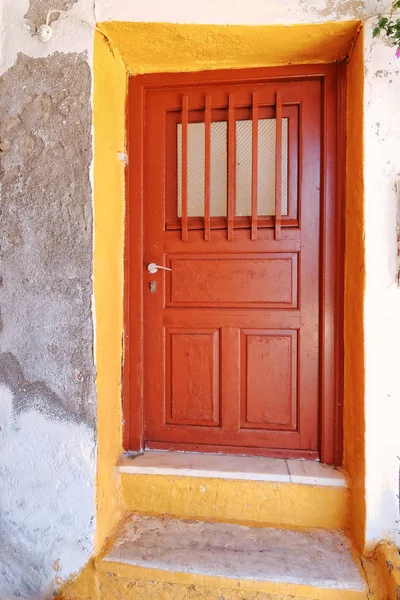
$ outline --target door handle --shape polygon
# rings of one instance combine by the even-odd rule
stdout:
[[[147,265],[147,269],[149,273],[153,274],[157,273],[158,269],[160,269],[168,271],[172,271],[172,269],[159,265],[158,265],[155,263],[151,263]]]

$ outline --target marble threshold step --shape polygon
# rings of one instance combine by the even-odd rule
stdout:
[[[347,530],[349,526],[349,496],[350,492],[345,474],[339,470],[316,462],[263,458],[148,451],[134,458],[122,458],[116,468],[121,484],[122,495],[126,511],[176,517],[281,527],[297,527]]]
[[[176,519],[133,514],[123,523],[114,540],[95,562],[100,579],[101,599],[117,598],[154,600],[164,598],[179,600],[190,598],[253,600],[275,600],[282,598],[321,600],[367,600],[368,591],[360,563],[353,553],[349,539],[342,532],[323,530],[293,530],[244,526],[235,524]]]

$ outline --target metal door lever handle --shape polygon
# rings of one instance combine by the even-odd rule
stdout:
[[[168,271],[172,271],[172,269],[159,265],[158,265],[155,263],[151,263],[147,265],[147,269],[149,273],[153,274],[157,273],[158,269],[160,269]]]

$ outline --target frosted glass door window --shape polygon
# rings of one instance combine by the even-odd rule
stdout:
[[[259,119],[258,125],[258,216],[270,216],[275,215],[276,147],[276,119]],[[236,124],[236,216],[251,216],[252,165],[252,122],[248,120],[238,120]],[[283,118],[282,123],[282,184],[281,197],[282,215],[287,215],[288,201],[288,118]]]
[[[276,125],[276,119],[259,119],[258,124],[258,216],[270,216],[275,214]],[[188,217],[204,217],[205,181],[205,123],[188,123],[188,130],[187,184],[188,200]],[[211,217],[227,216],[227,121],[211,122],[210,206]],[[236,216],[251,216],[252,168],[252,121],[239,119],[236,123]],[[288,118],[283,118],[282,123],[282,215],[287,215],[288,211]],[[177,124],[177,160],[178,194],[177,203],[178,217],[182,217],[182,124]]]
[[[205,177],[205,123],[188,123],[188,169],[187,176],[188,198],[188,217],[204,217]],[[227,216],[227,121],[211,122],[211,137],[210,192],[210,216]],[[182,125],[178,124],[177,134],[178,186],[178,217],[182,217]]]

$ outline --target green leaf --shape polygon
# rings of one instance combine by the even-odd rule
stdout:
[[[375,38],[380,33],[381,29],[378,25],[377,27],[374,28],[373,33],[373,38]]]
[[[386,17],[380,17],[379,21],[378,22],[378,26],[382,28],[388,23],[389,19]]]

